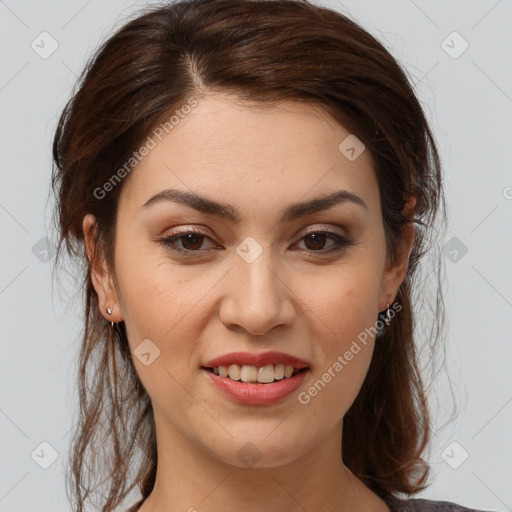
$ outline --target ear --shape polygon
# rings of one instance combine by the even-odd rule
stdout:
[[[396,260],[391,264],[391,254],[387,255],[385,268],[381,284],[381,292],[378,306],[380,311],[386,310],[388,304],[391,305],[394,301],[400,286],[405,278],[407,271],[411,249],[414,241],[414,225],[413,221],[416,202],[416,198],[411,196],[406,202],[402,211],[409,217],[410,221],[404,228],[402,236],[399,244],[396,248]]]
[[[119,322],[123,320],[117,293],[111,273],[104,259],[96,249],[95,244],[96,220],[93,215],[89,214],[84,217],[83,222],[84,241],[87,255],[90,265],[92,282],[98,296],[98,301],[100,312],[108,322]],[[108,307],[113,310],[110,316],[107,311]]]

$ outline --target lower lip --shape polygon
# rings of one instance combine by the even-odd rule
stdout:
[[[264,405],[276,403],[284,399],[299,388],[309,370],[302,370],[292,377],[271,383],[264,384],[256,383],[247,383],[226,378],[215,375],[211,370],[203,369],[212,382],[224,395],[238,403],[246,405]]]

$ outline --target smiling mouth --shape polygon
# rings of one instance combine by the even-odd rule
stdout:
[[[235,364],[227,366],[207,367],[202,367],[220,377],[226,378],[235,381],[239,381],[247,383],[266,384],[288,379],[299,373],[307,371],[308,367],[298,369],[293,366],[279,363],[280,364],[271,364],[259,367],[252,365],[241,365]]]

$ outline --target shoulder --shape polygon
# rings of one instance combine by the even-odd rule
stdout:
[[[391,497],[386,500],[391,512],[489,512],[467,507],[448,501],[442,501],[419,498],[402,499],[395,497]]]

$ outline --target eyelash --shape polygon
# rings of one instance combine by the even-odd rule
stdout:
[[[330,239],[335,241],[338,245],[333,248],[315,251],[316,250],[304,250],[307,252],[318,254],[325,254],[339,251],[347,247],[354,245],[354,243],[335,233],[323,230],[316,230],[305,233],[299,240],[299,241],[308,236],[315,234],[325,235]],[[178,248],[176,246],[176,242],[181,238],[191,234],[204,236],[206,238],[211,241],[210,237],[201,231],[197,230],[189,230],[164,238],[160,240],[163,246],[175,252],[183,254],[199,254],[206,251],[196,250],[198,251]]]

